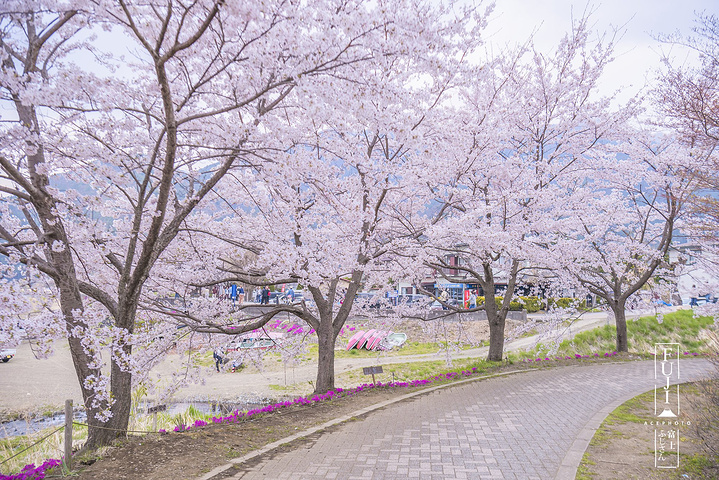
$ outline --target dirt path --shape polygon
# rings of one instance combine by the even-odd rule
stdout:
[[[18,413],[27,412],[60,411],[65,399],[72,399],[77,406],[82,404],[80,391],[67,344],[59,343],[54,355],[44,360],[36,360],[27,341],[17,347],[17,356],[7,363],[0,363],[0,418],[9,412]],[[179,390],[172,399],[177,402],[196,401],[253,401],[278,397],[278,391],[270,385],[283,386],[289,384],[297,384],[310,391],[310,383],[316,378],[316,366],[309,363],[292,368],[261,372],[244,371],[238,374],[221,373],[217,375],[210,367],[205,370],[202,384],[191,384]],[[335,364],[336,374],[368,366],[447,359],[444,353],[436,354],[397,356],[380,355],[361,358],[337,358]],[[565,332],[565,337],[570,337],[581,331],[605,324],[607,320],[605,313],[594,313],[586,315]],[[178,369],[181,362],[177,355],[169,355],[153,372],[168,376]],[[480,358],[486,356],[487,348],[483,347],[453,353],[452,358]],[[506,346],[508,351],[518,350],[533,345],[537,337],[520,338]],[[353,386],[338,384],[341,388]]]

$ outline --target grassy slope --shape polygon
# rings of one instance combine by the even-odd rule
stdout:
[[[706,337],[701,332],[711,327],[715,321],[710,317],[694,317],[692,310],[679,310],[679,311],[664,315],[661,324],[656,317],[643,317],[627,321],[629,348],[631,352],[649,354],[654,352],[654,344],[659,343],[679,343],[681,352],[708,352]],[[613,324],[605,326],[577,334],[573,339],[562,341],[556,354],[562,356],[578,354],[585,355],[589,354],[611,352],[616,349],[616,328]],[[526,357],[548,355],[548,348],[540,346],[536,349],[527,353]]]

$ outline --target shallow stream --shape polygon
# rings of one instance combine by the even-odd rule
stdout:
[[[172,415],[183,414],[192,406],[202,413],[211,414],[225,415],[237,410],[244,410],[262,407],[276,401],[269,399],[250,399],[246,400],[214,401],[191,401],[168,403],[166,413]],[[65,423],[65,413],[59,413],[51,416],[42,417],[26,418],[0,423],[0,438],[6,438],[31,434],[52,427],[59,427]],[[84,410],[73,411],[74,420],[85,422],[87,417]],[[146,412],[148,408],[154,406],[154,403],[143,402],[140,408],[142,412]]]

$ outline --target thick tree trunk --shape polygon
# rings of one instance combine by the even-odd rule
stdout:
[[[501,310],[497,308],[493,292],[485,292],[485,309],[489,323],[490,335],[490,342],[487,360],[492,361],[502,361],[503,357],[505,324],[506,314],[502,314]]]
[[[95,419],[87,422],[90,426],[88,440],[83,448],[85,450],[90,450],[111,444],[115,439],[126,437],[132,403],[132,373],[120,365],[125,361],[121,358],[119,359],[110,357],[110,390],[112,394],[113,403],[110,407],[111,416],[105,423]],[[128,333],[132,333],[134,329],[135,310],[133,307],[130,312],[121,313],[115,320],[117,325],[127,329]],[[132,345],[122,345],[124,358],[130,358],[132,351]]]
[[[86,385],[85,381],[91,378],[99,378],[102,373],[98,370],[89,368],[92,362],[90,356],[86,353],[82,344],[82,336],[73,334],[74,327],[83,326],[74,318],[73,311],[83,311],[83,306],[78,292],[72,288],[71,283],[61,279],[57,284],[60,295],[60,307],[66,321],[66,328],[71,356],[83,397],[83,403],[87,412],[88,436],[84,449],[95,448],[96,446],[108,444],[109,442],[102,443],[103,430],[97,428],[103,424],[95,417],[100,411],[102,406],[94,404],[95,393],[93,389]]]
[[[113,431],[115,426],[111,424],[119,418],[113,410],[113,417],[107,422],[103,422],[97,418],[98,414],[107,407],[105,402],[96,402],[97,393],[90,385],[86,385],[86,381],[94,378],[99,379],[103,373],[99,370],[88,367],[93,363],[93,359],[87,353],[82,344],[82,331],[79,336],[74,331],[76,327],[85,328],[84,324],[75,318],[74,312],[83,311],[83,305],[78,291],[72,286],[73,282],[61,279],[57,282],[60,295],[60,306],[65,319],[71,356],[83,397],[83,403],[87,412],[88,438],[83,448],[84,452],[102,446],[108,445],[118,437],[117,432]],[[118,393],[113,389],[113,396],[117,401],[125,396],[131,398],[130,391]],[[126,430],[127,420],[124,425]]]
[[[99,420],[95,417],[103,408],[107,408],[107,405],[93,407],[94,392],[83,388],[84,401],[88,414],[87,422],[89,426],[88,433],[88,439],[83,447],[83,452],[109,445],[115,440],[127,436],[132,397],[132,376],[131,372],[122,371],[116,360],[111,360],[111,374],[110,387],[114,403],[110,407],[111,417],[105,422]],[[81,382],[87,376],[81,377]],[[84,361],[89,362],[89,358]]]
[[[321,394],[334,389],[334,349],[336,337],[332,322],[332,316],[328,318],[321,318],[319,328],[317,331],[318,339],[318,364],[317,379],[315,387],[315,393]]]
[[[60,307],[65,319],[69,345],[72,359],[83,397],[83,403],[87,412],[88,438],[83,448],[84,451],[111,444],[116,438],[126,436],[131,406],[132,392],[132,373],[122,370],[116,359],[111,359],[111,375],[110,388],[114,402],[110,407],[105,401],[98,401],[98,394],[87,381],[101,378],[102,372],[98,369],[89,368],[95,361],[85,350],[82,344],[82,336],[86,334],[86,327],[81,318],[76,317],[76,313],[85,310],[75,275],[74,264],[68,250],[60,252],[52,252],[51,258],[58,271],[69,273],[58,278],[56,283],[60,296]],[[132,334],[134,323],[134,307],[131,312],[126,312],[121,319],[115,319],[117,323],[121,324]],[[98,414],[109,408],[112,416],[106,421],[98,420]],[[131,345],[126,345],[124,354],[129,357],[131,353]],[[60,224],[57,228],[65,241],[64,230]]]
[[[339,277],[329,283],[329,292],[326,298],[318,288],[308,286],[318,307],[319,313],[319,320],[315,319],[309,323],[315,328],[318,339],[318,364],[317,379],[315,387],[315,393],[322,394],[334,389],[334,351],[336,339],[341,329],[347,321],[363,276],[362,271],[353,271],[350,284],[345,292],[339,298],[337,286],[339,282]],[[335,313],[333,307],[335,300],[341,300],[341,305]]]
[[[72,256],[68,249],[58,252],[51,251],[47,254],[53,265],[61,274],[54,280],[59,293],[59,299],[60,309],[65,320],[65,324],[71,356],[83,397],[83,403],[87,412],[88,438],[82,450],[93,449],[100,446],[107,445],[115,438],[110,431],[106,429],[107,425],[99,420],[97,416],[107,405],[103,402],[97,402],[97,393],[88,382],[94,379],[100,379],[102,371],[88,367],[94,363],[93,358],[85,350],[82,343],[83,336],[87,334],[85,324],[82,319],[77,317],[77,312],[84,312],[84,305],[79,289]],[[56,236],[62,239],[67,245],[67,239],[63,225],[59,221],[52,227]],[[51,218],[51,214],[40,207],[40,212]]]
[[[113,362],[111,369],[111,388],[115,402],[112,406],[112,417],[108,423],[108,427],[112,428],[113,439],[126,436],[131,408],[132,394],[132,373],[122,370],[116,362]],[[129,355],[130,351],[125,353]]]
[[[609,303],[615,316],[616,330],[616,352],[628,352],[628,339],[626,317],[625,306],[625,302],[618,301]]]

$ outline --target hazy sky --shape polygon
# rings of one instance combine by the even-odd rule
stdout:
[[[616,59],[607,71],[604,81],[607,92],[622,88],[621,99],[625,100],[644,86],[647,78],[651,80],[654,76],[648,70],[658,67],[662,51],[671,53],[683,62],[687,55],[682,49],[668,47],[654,40],[653,35],[678,31],[684,34],[689,34],[696,18],[695,12],[719,15],[719,0],[597,0],[590,3],[589,9],[594,12],[590,20],[596,32],[611,32],[615,26],[623,28],[624,34],[615,51]],[[522,43],[533,31],[537,31],[535,38],[540,49],[547,51],[570,29],[572,16],[579,18],[587,8],[587,1],[567,0],[496,0],[496,6],[486,32],[490,41],[500,43],[508,42]]]

